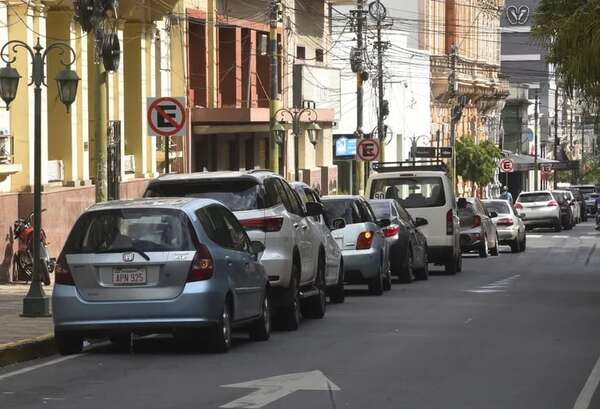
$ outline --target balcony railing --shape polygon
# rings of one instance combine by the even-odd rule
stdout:
[[[0,134],[0,165],[9,165],[14,163],[14,159],[13,136],[8,134]]]

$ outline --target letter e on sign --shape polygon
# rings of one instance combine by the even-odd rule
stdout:
[[[509,159],[504,159],[499,162],[499,168],[501,172],[506,173],[510,173],[514,172],[514,166],[513,162]]]
[[[380,153],[380,148],[378,140],[372,139],[361,139],[357,145],[356,154],[356,160],[365,161],[373,161],[378,160]]]

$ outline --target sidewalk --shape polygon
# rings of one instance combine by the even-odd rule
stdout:
[[[27,318],[19,316],[22,310],[22,301],[29,289],[29,285],[23,284],[1,284],[0,289],[0,367],[4,365],[55,353],[52,338],[52,318]],[[51,296],[53,286],[45,286],[44,290],[47,296]]]

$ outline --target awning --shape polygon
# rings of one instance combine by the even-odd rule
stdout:
[[[504,155],[506,159],[510,159],[513,163],[515,171],[526,171],[535,170],[535,157],[530,155],[526,155],[513,153],[508,151],[504,151]],[[558,164],[559,162],[554,160],[538,157],[537,160],[538,166],[538,170],[540,164]]]

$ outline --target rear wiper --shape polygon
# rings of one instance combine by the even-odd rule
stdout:
[[[134,247],[135,246],[130,246],[132,247],[109,249],[100,251],[97,253],[108,253],[129,252],[134,252],[142,256],[146,261],[150,261],[150,257],[143,251]]]

